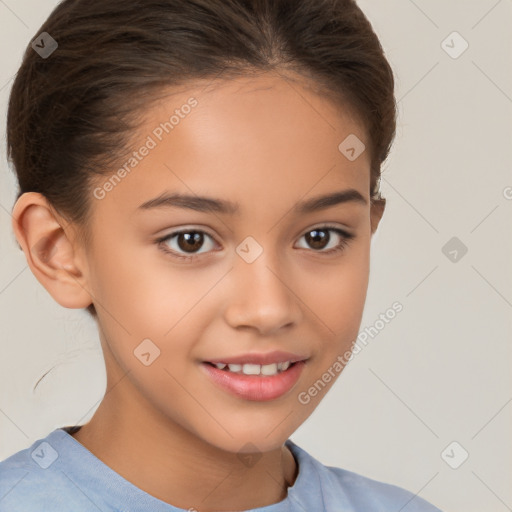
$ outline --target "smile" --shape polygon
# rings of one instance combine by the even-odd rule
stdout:
[[[242,364],[212,363],[207,363],[213,365],[220,370],[228,371],[234,373],[248,375],[253,375],[272,376],[287,370],[293,364],[290,360],[285,362],[273,363],[264,365],[248,363]]]
[[[239,398],[255,401],[268,401],[276,399],[291,391],[299,379],[306,365],[305,360],[290,362],[291,361],[261,365],[252,363],[240,364],[233,364],[202,362],[200,368],[218,388]]]

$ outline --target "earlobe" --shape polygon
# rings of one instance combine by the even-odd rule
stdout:
[[[72,227],[65,222],[55,211],[43,195],[35,192],[28,192],[21,195],[14,206],[12,216],[12,226],[17,240],[25,254],[27,262],[36,278],[59,304],[67,308],[85,308],[92,303],[86,280],[85,263],[81,258],[75,245]]]
[[[372,236],[375,233],[384,213],[386,204],[386,198],[378,198],[380,199],[375,199],[371,201],[370,218],[371,216],[371,232]]]

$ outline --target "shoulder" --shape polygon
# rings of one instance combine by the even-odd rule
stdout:
[[[325,467],[331,476],[331,481],[333,485],[333,489],[339,489],[346,493],[352,502],[357,505],[357,510],[376,511],[400,510],[403,512],[441,512],[439,509],[416,494],[395,485],[374,480],[356,473],[339,468],[333,467]]]
[[[17,452],[0,462],[0,512],[55,512],[72,508],[77,512],[91,510],[91,502],[87,497],[73,482],[68,476],[62,461],[59,461],[61,449],[57,438],[53,432],[45,438],[35,441],[30,447]]]
[[[309,479],[314,475],[320,488],[325,511],[340,510],[340,505],[344,505],[343,511],[352,512],[363,510],[367,512],[387,512],[391,511],[412,512],[441,512],[441,510],[417,495],[403,488],[387,483],[381,482],[341,468],[324,465],[301,448],[290,441],[286,442],[302,465],[308,469]]]

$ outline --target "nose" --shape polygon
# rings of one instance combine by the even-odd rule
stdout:
[[[235,329],[250,328],[255,329],[262,335],[271,335],[286,327],[290,328],[301,320],[302,316],[301,302],[293,288],[293,281],[289,268],[285,270],[275,259],[270,257],[270,251],[264,251],[253,263],[248,263],[241,258],[237,258],[230,275],[229,297],[225,311],[226,322]]]

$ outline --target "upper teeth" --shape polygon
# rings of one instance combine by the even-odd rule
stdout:
[[[214,363],[218,369],[224,369],[227,367],[230,372],[241,373],[248,375],[262,375],[269,376],[277,374],[279,372],[287,370],[291,364],[291,361],[285,361],[287,362],[274,363],[265,365],[253,364],[236,364]]]

